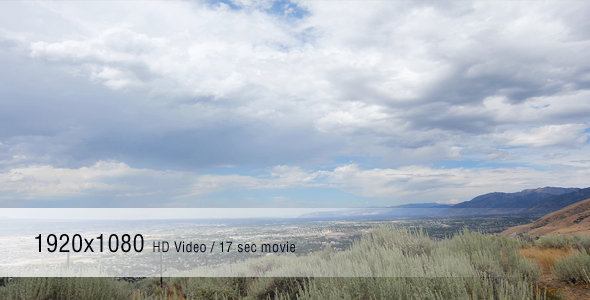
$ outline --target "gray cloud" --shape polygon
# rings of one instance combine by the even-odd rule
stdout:
[[[366,157],[380,162],[380,167],[398,169],[407,166],[432,166],[446,160],[493,162],[502,161],[527,167],[574,166],[566,157],[580,157],[587,151],[590,105],[590,23],[586,19],[590,5],[582,1],[565,4],[558,2],[447,2],[441,1],[395,2],[380,1],[336,3],[311,1],[290,4],[301,12],[300,18],[276,11],[266,2],[241,3],[234,8],[220,3],[151,2],[141,6],[136,3],[0,2],[0,153],[0,171],[37,166],[76,169],[93,166],[100,161],[118,161],[133,167],[186,172],[223,165],[267,167],[276,165],[337,166],[338,157]],[[433,181],[423,186],[442,188]],[[120,191],[121,195],[139,193],[135,191]]]

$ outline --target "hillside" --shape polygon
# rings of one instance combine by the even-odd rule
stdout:
[[[570,193],[557,195],[544,199],[540,201],[536,204],[529,208],[532,214],[540,214],[544,215],[553,212],[557,211],[568,206],[590,198],[590,188],[583,189],[576,189],[576,191]]]
[[[526,214],[545,214],[562,208],[583,199],[575,200],[569,198],[576,199],[579,197],[569,197],[580,190],[576,188],[543,187],[545,188],[529,189],[514,193],[510,193],[494,192],[478,196],[469,201],[457,204],[442,213],[442,216],[449,217],[487,215],[503,215]],[[541,203],[545,204],[542,206],[537,206]],[[549,211],[546,209],[554,209]]]
[[[510,193],[504,193],[498,192],[490,193],[475,197],[470,201],[457,204],[453,207],[460,208],[522,208],[531,206],[542,200],[553,196],[571,193],[580,190],[577,188],[544,187],[545,188],[527,189],[520,192]]]
[[[574,235],[582,233],[590,233],[590,199],[588,199],[583,201],[573,204],[553,213],[547,215],[530,224],[513,227],[501,233],[500,235],[507,236],[521,234],[529,234],[535,237],[550,235]]]

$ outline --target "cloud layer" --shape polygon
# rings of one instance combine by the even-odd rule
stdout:
[[[583,2],[388,2],[236,2],[41,2],[5,2],[0,4],[0,176],[0,197],[7,199],[74,199],[142,197],[154,205],[186,200],[195,205],[226,194],[262,190],[282,203],[306,196],[289,191],[301,189],[338,190],[357,197],[359,204],[369,202],[392,204],[404,202],[466,200],[483,192],[514,191],[546,185],[581,186],[588,181],[587,166],[590,105],[590,22],[586,21],[590,5]]]

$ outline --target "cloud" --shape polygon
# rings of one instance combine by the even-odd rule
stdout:
[[[29,197],[106,194],[120,198],[199,197],[229,190],[280,190],[309,187],[342,190],[359,197],[423,199],[464,199],[452,194],[470,195],[510,187],[517,191],[534,185],[584,185],[590,103],[590,24],[586,21],[590,4],[550,2],[395,2],[381,1],[334,3],[318,1],[281,3],[253,2],[143,2],[2,2],[0,12],[0,81],[6,83],[0,87],[0,170],[4,191],[11,197]],[[227,164],[242,171],[234,173],[211,171]],[[94,174],[92,178],[80,179],[83,172]],[[100,173],[103,168],[124,173]]]
[[[158,187],[166,186],[166,193],[170,193],[170,181],[183,181],[184,174],[176,172],[166,172],[143,169],[135,169],[122,162],[106,161],[101,161],[89,167],[82,167],[77,169],[63,168],[56,168],[52,166],[34,166],[12,169],[5,173],[0,173],[0,191],[4,192],[7,198],[51,199],[58,197],[75,197],[84,195],[101,194],[105,193],[128,197],[152,195],[158,191]],[[128,193],[118,194],[125,191],[133,191]],[[146,190],[151,190],[151,192],[142,192]]]
[[[283,202],[289,200],[289,197],[279,196],[275,196],[277,197],[272,197],[273,200],[279,202]]]
[[[436,203],[441,204],[448,204],[452,205],[460,203],[461,201],[457,199],[452,199],[448,200],[444,200],[436,201]]]
[[[228,190],[276,189],[287,189],[301,187],[321,187],[326,185],[315,182],[315,179],[322,175],[322,173],[309,173],[298,167],[280,165],[267,169],[261,176],[247,176],[234,174],[230,175],[201,175],[197,176],[195,182],[192,187],[192,193],[186,196],[191,196],[207,194]]]
[[[209,175],[197,177],[197,182],[193,187],[193,195],[199,195],[227,190],[271,189],[289,189],[307,187],[315,187],[337,189],[359,196],[365,197],[386,199],[396,204],[411,200],[453,204],[458,196],[465,202],[475,196],[493,191],[517,192],[527,187],[550,186],[584,186],[585,182],[590,175],[588,169],[577,169],[570,166],[567,177],[562,172],[558,175],[548,171],[541,171],[526,167],[478,168],[470,169],[462,168],[442,169],[416,165],[406,166],[395,169],[361,169],[357,164],[348,164],[337,167],[332,170],[322,170],[305,172],[299,168],[280,166],[274,167],[283,170],[279,177],[271,170],[262,176],[220,175]],[[454,199],[449,201],[439,199]]]
[[[279,191],[279,195],[268,197],[276,204],[291,206],[293,201],[302,200],[301,196],[290,195],[294,189],[327,189],[338,190],[367,199],[382,199],[391,204],[399,204],[407,202],[421,202],[454,203],[456,199],[464,201],[481,194],[493,191],[512,192],[540,186],[583,186],[590,175],[587,166],[589,162],[575,160],[573,165],[558,173],[522,167],[480,168],[434,168],[417,165],[411,165],[398,168],[384,168],[362,169],[356,164],[345,164],[332,169],[314,170],[305,170],[300,167],[280,165],[259,171],[257,175],[232,175],[198,174],[191,172],[159,171],[148,169],[136,169],[122,162],[110,161],[101,161],[91,166],[74,169],[53,167],[48,165],[14,169],[0,174],[1,198],[8,199],[49,200],[58,198],[65,199],[75,199],[92,196],[100,196],[112,199],[129,199],[146,204],[157,200],[158,206],[177,202],[186,205],[186,200],[198,200],[191,205],[205,205],[201,201],[227,191],[239,191],[246,194],[250,190]],[[327,199],[314,204],[319,207],[350,206],[347,201],[335,202]],[[253,199],[252,205],[260,205],[259,199]],[[454,199],[449,202],[441,199]]]
[[[557,146],[566,148],[585,145],[589,137],[583,133],[589,127],[584,124],[566,124],[564,125],[549,125],[518,132],[507,133],[510,140],[505,144],[509,146],[521,146],[542,147]]]
[[[341,107],[346,110],[341,110],[327,113],[326,115],[315,121],[315,127],[318,131],[335,134],[362,134],[366,130],[382,132],[384,134],[390,133],[394,129],[393,124],[388,120],[390,117],[388,113],[382,112],[383,108],[375,105],[367,105],[361,102],[352,102]]]

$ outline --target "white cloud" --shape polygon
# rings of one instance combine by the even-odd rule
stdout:
[[[99,194],[103,192],[110,192],[118,194],[122,191],[140,191],[149,188],[149,181],[160,181],[159,185],[166,181],[182,179],[183,174],[175,172],[165,172],[146,169],[135,169],[122,162],[106,161],[100,161],[89,167],[82,167],[77,169],[63,168],[58,168],[46,165],[12,169],[5,173],[0,173],[0,191],[13,192],[14,196],[43,199],[64,196],[76,196],[94,194]],[[137,196],[139,192],[122,194],[122,196]],[[144,192],[143,196],[149,194]]]
[[[364,170],[355,164],[342,165],[331,170],[304,170],[299,167],[281,165],[270,168],[256,176],[248,176],[235,174],[223,175],[186,173],[133,168],[122,162],[109,162],[101,161],[89,167],[82,167],[77,169],[59,168],[48,166],[35,166],[13,169],[8,172],[0,174],[0,186],[5,198],[38,199],[52,199],[56,197],[76,197],[92,195],[109,195],[116,198],[134,198],[159,197],[162,205],[173,199],[199,199],[205,195],[231,190],[236,191],[259,190],[286,190],[296,188],[321,188],[338,189],[358,196],[381,198],[394,204],[423,201],[454,204],[458,198],[464,201],[475,196],[493,191],[513,192],[541,186],[583,186],[590,180],[589,161],[582,162],[574,159],[569,166],[550,171],[541,171],[530,168],[519,167],[485,168],[433,168],[425,166],[413,165],[396,168],[377,168]],[[274,196],[270,198],[275,202],[290,202],[298,197],[282,196]],[[440,199],[454,199],[449,201]]]
[[[285,189],[308,186],[314,186],[318,187],[326,185],[317,183],[314,180],[322,174],[318,172],[306,172],[299,167],[279,165],[266,170],[265,174],[259,176],[229,175],[200,175],[196,177],[195,182],[192,187],[192,193],[186,196],[200,195],[229,190],[269,189]]]
[[[437,169],[421,166],[408,166],[397,169],[383,169],[359,170],[357,166],[350,165],[337,168],[330,174],[331,181],[341,183],[343,189],[351,193],[364,196],[386,198],[399,200],[412,199],[433,200],[455,198],[459,197],[464,200],[468,200],[472,197],[492,191],[498,191],[513,192],[521,190],[525,187],[554,186],[584,186],[590,175],[589,170],[570,170],[568,176],[562,173],[558,175],[547,171],[539,171],[529,168],[487,168],[467,169],[463,168],[445,169]]]
[[[436,201],[436,203],[441,204],[450,204],[452,205],[460,203],[461,201],[457,199],[452,199],[448,200],[444,200]]]
[[[507,125],[524,125],[528,124],[533,125],[541,125],[549,123],[562,124],[580,123],[588,121],[586,117],[590,112],[590,90],[583,89],[572,92],[567,92],[556,95],[533,97],[521,103],[515,104],[511,103],[506,97],[492,97],[486,98],[483,102],[484,106],[475,108],[470,112],[477,115],[490,114],[498,124]]]
[[[106,67],[101,70],[96,72],[92,72],[90,76],[91,80],[103,82],[106,86],[115,90],[122,89],[128,87],[140,86],[143,84],[132,74],[128,74],[122,70]]]
[[[285,172],[280,176],[255,177],[251,176],[229,175],[207,175],[199,176],[192,192],[197,195],[228,190],[259,189],[285,189],[301,187],[318,187],[339,189],[352,194],[365,197],[377,197],[400,203],[407,201],[438,201],[442,203],[454,204],[460,197],[464,201],[469,200],[475,196],[493,191],[514,192],[527,188],[532,188],[542,186],[584,186],[590,178],[590,171],[571,167],[566,171],[556,173],[549,171],[541,171],[530,168],[521,167],[485,168],[467,169],[463,168],[439,169],[416,165],[402,167],[397,169],[375,169],[363,170],[354,164],[339,166],[332,170],[305,172],[298,168],[279,167],[293,172],[293,175]],[[454,199],[447,202],[439,199]]]
[[[279,196],[275,196],[277,197],[272,197],[273,201],[282,202],[289,200],[289,197]]]
[[[504,133],[508,136],[509,140],[505,145],[514,146],[523,146],[540,147],[557,146],[566,148],[585,145],[589,137],[583,133],[587,129],[587,125],[583,124],[566,124],[564,125],[549,125],[518,132],[519,131],[515,131]]]
[[[351,134],[358,133],[358,131],[369,130],[385,133],[389,133],[396,130],[391,121],[391,116],[383,111],[383,108],[375,105],[367,105],[361,102],[350,102],[352,103],[343,105],[342,110],[327,113],[326,115],[315,121],[315,128],[321,132],[341,134]]]
[[[121,5],[122,10],[111,19],[110,27],[96,23],[91,15],[85,23],[95,29],[74,38],[53,42],[35,41],[30,44],[31,56],[65,65],[76,72],[113,89],[136,89],[150,91],[166,101],[175,102],[175,98],[195,97],[200,106],[186,108],[199,116],[205,111],[214,120],[227,116],[301,126],[312,126],[322,134],[382,136],[375,144],[416,148],[445,141],[461,143],[460,131],[504,131],[503,124],[561,123],[566,115],[590,109],[574,99],[587,97],[587,91],[569,91],[566,85],[576,79],[575,72],[590,66],[584,64],[590,42],[575,35],[577,28],[562,14],[570,12],[561,5],[506,3],[502,5],[482,3],[447,3],[439,5],[420,5],[384,2],[342,3],[305,2],[299,4],[310,11],[310,16],[292,23],[260,11],[268,6],[261,3],[238,3],[245,9],[232,11],[225,5],[151,3],[147,6]],[[519,86],[538,85],[534,89],[560,89],[574,94],[532,98],[519,104],[505,96],[519,92]],[[80,6],[61,4],[54,7],[65,19],[85,22],[72,14],[81,10]],[[131,15],[153,14],[162,10],[153,21],[164,28],[158,31]],[[491,81],[488,98],[469,98],[477,94],[486,81]],[[448,133],[425,132],[429,127],[436,127]],[[496,82],[508,76],[503,86],[495,87]],[[130,12],[131,8],[144,13]]]

